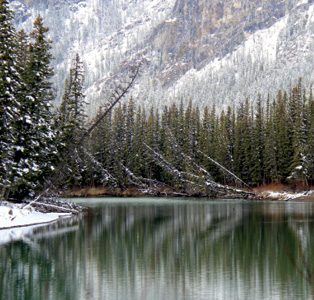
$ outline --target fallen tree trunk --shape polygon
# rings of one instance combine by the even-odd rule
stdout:
[[[243,190],[237,189],[217,183],[211,179],[211,176],[205,176],[210,175],[205,169],[201,167],[189,157],[182,153],[181,153],[184,158],[188,158],[193,165],[193,166],[197,168],[199,172],[204,173],[203,177],[193,173],[188,173],[177,169],[169,162],[165,159],[163,155],[159,153],[144,143],[145,147],[149,150],[151,158],[160,166],[170,173],[175,178],[184,185],[187,185],[193,187],[202,191],[209,196],[213,196],[222,195],[233,193],[233,194],[240,195],[246,198],[249,197],[253,197],[256,195],[252,192],[248,192]]]
[[[22,208],[29,206],[34,207],[37,211],[45,213],[50,212],[63,213],[67,213],[78,214],[84,212],[86,209],[73,202],[65,202],[57,200],[53,198],[41,198],[41,200],[38,199],[37,201],[25,200],[23,201],[27,204]]]
[[[207,155],[202,152],[203,151],[198,150],[198,153],[202,154],[205,158],[209,160],[221,169],[226,173],[230,175],[249,189],[251,190],[253,189],[238,177],[230,171],[223,166]]]

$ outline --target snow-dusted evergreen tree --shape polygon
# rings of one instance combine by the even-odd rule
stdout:
[[[22,31],[18,35],[18,55],[16,64],[20,74],[21,85],[17,96],[20,102],[20,115],[15,121],[14,135],[15,137],[14,145],[16,150],[14,156],[14,184],[11,189],[11,198],[20,199],[29,196],[33,196],[42,186],[52,170],[56,159],[57,149],[55,142],[55,131],[51,123],[52,115],[49,101],[53,99],[53,95],[52,84],[50,80],[53,74],[53,69],[49,66],[52,58],[50,53],[51,45],[51,41],[47,39],[48,28],[43,25],[42,18],[39,16],[34,23],[30,38]]]
[[[307,129],[306,127],[307,136],[306,145],[304,153],[305,159],[305,166],[308,172],[308,179],[312,180],[313,183],[314,175],[314,101],[312,91],[311,89],[307,107],[307,111],[306,115],[307,119]]]
[[[220,116],[218,134],[218,143],[219,149],[217,152],[217,161],[222,165],[232,172],[234,172],[233,162],[234,140],[234,115],[232,114],[231,107],[229,106],[226,114],[223,110]],[[227,183],[234,182],[233,179],[224,172],[222,172],[222,176],[221,181]]]
[[[291,180],[304,180],[308,175],[309,170],[307,170],[307,166],[305,154],[306,148],[306,124],[308,121],[306,117],[306,113],[305,106],[306,98],[302,90],[302,81],[300,78],[298,86],[294,87],[291,91],[288,108],[289,109],[290,121],[292,125],[293,131],[293,144],[294,154],[293,159],[291,163]]]
[[[140,127],[136,131],[135,143],[139,143],[143,144],[142,140],[145,135],[145,141],[147,145],[154,149],[158,151],[161,146],[160,135],[160,130],[159,117],[158,111],[151,107],[150,111],[148,115],[147,120],[145,120],[145,110],[143,109],[141,118],[138,114],[137,117],[137,123]],[[159,180],[162,174],[162,170],[158,167],[147,153],[143,145],[140,149],[143,153],[142,159],[143,163],[141,165],[142,172],[143,176],[150,178],[155,178]],[[135,158],[138,162],[139,157]],[[142,133],[142,137],[140,136]]]
[[[241,104],[238,110],[237,115],[237,121],[235,136],[235,170],[237,175],[242,179],[247,182],[249,182],[250,178],[249,166],[250,164],[251,151],[250,146],[251,146],[250,139],[251,135],[250,131],[251,127],[251,120],[249,110],[249,104],[247,98],[245,104]]]
[[[86,124],[86,119],[87,117],[84,110],[86,102],[85,101],[85,96],[83,92],[84,76],[84,70],[83,65],[78,54],[74,57],[70,71],[69,77],[65,83],[65,88],[61,103],[59,108],[58,121],[59,127],[62,132],[61,134],[62,142],[66,143],[66,148],[72,147],[76,143],[77,143],[82,134]]]
[[[128,103],[127,107],[125,123],[125,131],[126,131],[125,135],[124,150],[124,157],[126,165],[133,170],[135,168],[134,167],[133,163],[136,149],[134,149],[134,146],[136,147],[136,145],[134,145],[134,122],[135,122],[134,118],[135,112],[135,107],[133,99],[131,97]]]
[[[251,151],[250,174],[253,185],[259,185],[265,182],[264,174],[264,159],[265,137],[264,118],[264,114],[262,106],[262,102],[261,95],[258,95],[258,97],[254,119],[252,131],[252,135],[251,140],[252,144]]]
[[[266,112],[265,137],[264,154],[263,161],[264,159],[264,171],[265,175],[266,183],[278,182],[277,156],[275,136],[276,132],[274,120],[274,114],[276,103],[274,100],[271,104],[269,98],[267,99]]]
[[[145,159],[145,152],[143,142],[143,136],[147,137],[147,139],[152,138],[147,136],[149,132],[145,131],[146,126],[145,122],[146,122],[144,113],[141,107],[139,107],[136,112],[135,115],[134,126],[135,126],[134,130],[133,151],[133,171],[134,173],[139,175],[146,176],[145,171],[149,169],[149,168],[145,166],[151,162],[146,160],[148,159]],[[155,140],[157,143],[157,136]]]
[[[80,150],[78,143],[85,130],[86,121],[87,117],[84,110],[86,102],[85,101],[85,96],[83,92],[84,76],[84,69],[83,64],[78,54],[77,53],[73,60],[68,80],[66,79],[64,92],[60,106],[58,110],[57,118],[56,122],[59,130],[59,134],[58,138],[61,145],[61,152],[62,160],[58,168],[62,175],[63,176],[58,175],[60,180],[64,180],[68,185],[73,184],[79,184],[82,180],[82,172],[86,167],[82,165]]]
[[[7,197],[11,188],[13,172],[13,167],[14,163],[13,159],[16,148],[14,147],[15,137],[13,133],[15,119],[19,116],[21,105],[18,100],[17,94],[20,87],[19,76],[16,67],[17,43],[15,30],[12,24],[13,19],[13,15],[9,8],[8,0],[0,0],[0,197],[2,199]]]

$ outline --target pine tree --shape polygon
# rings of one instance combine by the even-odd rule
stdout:
[[[278,175],[276,151],[275,130],[274,118],[274,114],[276,103],[274,100],[272,104],[269,103],[269,98],[267,99],[266,112],[265,137],[264,156],[263,154],[265,179],[266,183],[278,182],[279,180]]]
[[[119,104],[114,111],[112,121],[112,139],[110,143],[110,156],[111,160],[109,163],[111,168],[109,172],[116,177],[120,183],[125,183],[125,178],[123,169],[120,163],[125,164],[125,151],[124,144],[125,146],[126,126],[126,114],[127,108],[125,104],[123,106]]]
[[[148,141],[149,137],[147,133],[147,131],[145,131],[145,121],[146,123],[144,108],[138,107],[137,111],[135,115],[134,128],[134,137],[132,150],[133,156],[133,164],[132,171],[138,176],[146,176],[145,172],[148,168],[147,166],[147,162],[149,159],[145,157],[144,143],[143,142],[149,143]]]
[[[306,145],[304,155],[306,158],[306,163],[305,161],[307,172],[308,170],[308,178],[313,182],[311,182],[313,185],[314,173],[314,101],[312,93],[312,90],[310,90],[310,95],[307,107],[306,118],[308,120],[307,125],[307,131],[306,129],[307,134]]]
[[[148,146],[157,151],[159,151],[160,147],[159,117],[158,112],[157,110],[156,113],[153,107],[151,107],[148,117],[144,124],[145,128],[143,129],[143,133],[145,133],[142,138],[142,141],[138,144],[142,144],[144,138],[144,141]],[[159,168],[149,156],[145,155],[142,163],[145,170],[143,174],[144,177],[150,178],[154,176],[155,178],[159,179],[160,172]]]
[[[305,148],[306,150],[306,129],[305,106],[306,98],[304,93],[302,96],[302,82],[300,78],[298,86],[292,89],[289,99],[289,104],[288,109],[290,117],[290,121],[292,126],[293,132],[293,147],[294,153],[293,158],[291,162],[291,180],[305,180],[308,175],[308,171],[306,165]]]
[[[294,151],[293,146],[293,125],[290,118],[289,112],[287,108],[288,99],[286,91],[282,97],[282,93],[278,93],[277,101],[274,112],[274,140],[275,152],[277,171],[277,182],[286,182],[288,177],[291,173],[291,163],[293,160]]]
[[[136,154],[136,148],[135,150],[136,145],[134,145],[134,133],[135,113],[135,107],[133,99],[131,97],[128,103],[127,110],[126,118],[125,131],[126,129],[124,148],[125,153],[124,154],[126,166],[133,171],[134,167],[133,163],[134,161],[134,157]]]
[[[27,35],[22,30],[18,35],[18,55],[17,66],[20,72],[20,79],[22,83],[20,87],[18,96],[21,106],[21,112],[19,118],[16,119],[14,131],[16,137],[14,143],[16,150],[14,157],[15,166],[14,169],[15,175],[14,186],[11,190],[11,196],[18,199],[33,195],[40,190],[45,182],[45,178],[53,171],[56,159],[57,149],[55,142],[55,131],[51,124],[52,114],[49,101],[52,100],[52,84],[50,80],[53,74],[53,70],[50,66],[51,56],[50,52],[51,46],[51,41],[47,40],[46,35],[49,29],[44,27],[42,20],[39,16],[34,23],[34,29],[31,35],[31,41],[28,41]]]
[[[28,86],[30,94],[33,98],[41,102],[46,103],[53,98],[52,82],[50,80],[54,73],[53,69],[50,65],[52,59],[52,55],[50,51],[52,47],[51,45],[52,41],[47,38],[49,28],[44,26],[42,17],[39,15],[33,24],[33,30],[30,34],[31,40],[29,51],[30,58],[28,63],[26,69],[28,75],[26,79]]]
[[[18,100],[17,94],[21,84],[19,80],[19,75],[16,68],[17,52],[17,42],[15,30],[12,24],[13,22],[13,14],[9,7],[8,1],[4,0],[0,0],[0,195],[1,199],[8,197],[14,177],[13,169],[14,165],[14,154],[16,150],[14,146],[15,139],[14,132],[14,122],[19,117],[21,105]]]
[[[69,185],[76,185],[81,183],[83,174],[88,168],[83,160],[84,155],[80,150],[77,144],[84,132],[86,124],[87,117],[85,113],[85,104],[86,106],[85,96],[83,92],[84,86],[84,70],[83,65],[78,54],[77,53],[72,62],[69,77],[65,82],[65,87],[64,92],[60,106],[58,110],[56,123],[58,124],[58,139],[61,146],[60,150],[62,158],[58,168],[62,175],[58,177]]]
[[[234,144],[234,131],[233,114],[229,105],[226,115],[222,110],[219,121],[219,126],[218,143],[220,146],[219,150],[217,154],[217,161],[226,168],[232,172],[234,172],[233,160]],[[223,180],[225,184],[232,183],[234,179],[226,177],[226,173],[223,174]]]
[[[69,78],[65,82],[65,87],[64,92],[61,103],[59,109],[58,118],[58,122],[61,135],[62,142],[66,144],[67,149],[74,147],[79,140],[85,129],[87,117],[85,110],[86,103],[85,96],[83,92],[84,86],[84,72],[83,63],[81,62],[78,54],[74,57],[70,71]]]
[[[249,108],[248,99],[247,99],[244,106],[242,103],[238,109],[237,116],[235,134],[235,171],[239,178],[249,183],[250,179],[250,173],[249,169],[251,158],[250,159],[251,154],[250,150],[251,146],[251,139],[250,141],[251,134],[250,129],[251,131],[251,120],[249,112]]]
[[[209,134],[208,132],[209,140],[209,156],[215,160],[217,161],[218,159],[220,146],[219,143],[219,119],[216,114],[216,107],[217,106],[213,105],[209,118]],[[211,162],[209,162],[209,168],[208,170],[213,177],[214,179],[219,180],[221,175],[220,171],[219,170],[216,165]]]
[[[264,136],[265,138],[264,119],[264,114],[262,106],[262,102],[261,95],[258,96],[256,111],[253,124],[251,141],[252,141],[251,155],[250,172],[251,179],[253,185],[259,185],[265,182],[264,174],[264,153],[265,141]]]

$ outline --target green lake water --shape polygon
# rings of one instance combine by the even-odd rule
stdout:
[[[82,205],[90,207],[91,211],[88,215],[65,219],[47,226],[31,227],[17,233],[12,231],[12,241],[0,244],[0,300],[27,300],[66,300],[97,299],[120,300],[242,299],[314,299],[312,291],[314,284],[310,279],[306,281],[306,276],[314,275],[314,203],[282,202],[248,202],[236,200],[218,200],[143,198],[100,198],[96,199],[77,199],[73,200]]]

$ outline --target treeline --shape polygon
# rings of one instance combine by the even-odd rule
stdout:
[[[314,100],[311,92],[303,89],[301,79],[299,84],[288,92],[278,91],[276,99],[263,99],[258,94],[254,106],[247,100],[236,108],[228,107],[227,111],[219,111],[214,107],[207,107],[202,111],[190,101],[187,106],[182,102],[169,107],[165,106],[162,111],[152,108],[148,110],[142,106],[137,107],[132,99],[127,103],[118,106],[92,133],[85,146],[93,160],[89,157],[81,160],[79,169],[65,181],[69,185],[121,185],[136,184],[134,178],[145,178],[157,180],[172,186],[187,188],[189,182],[175,175],[188,174],[192,178],[200,178],[205,169],[217,183],[231,185],[243,185],[221,167],[223,166],[252,187],[270,183],[289,183],[302,180],[305,185],[310,185],[314,177]]]

